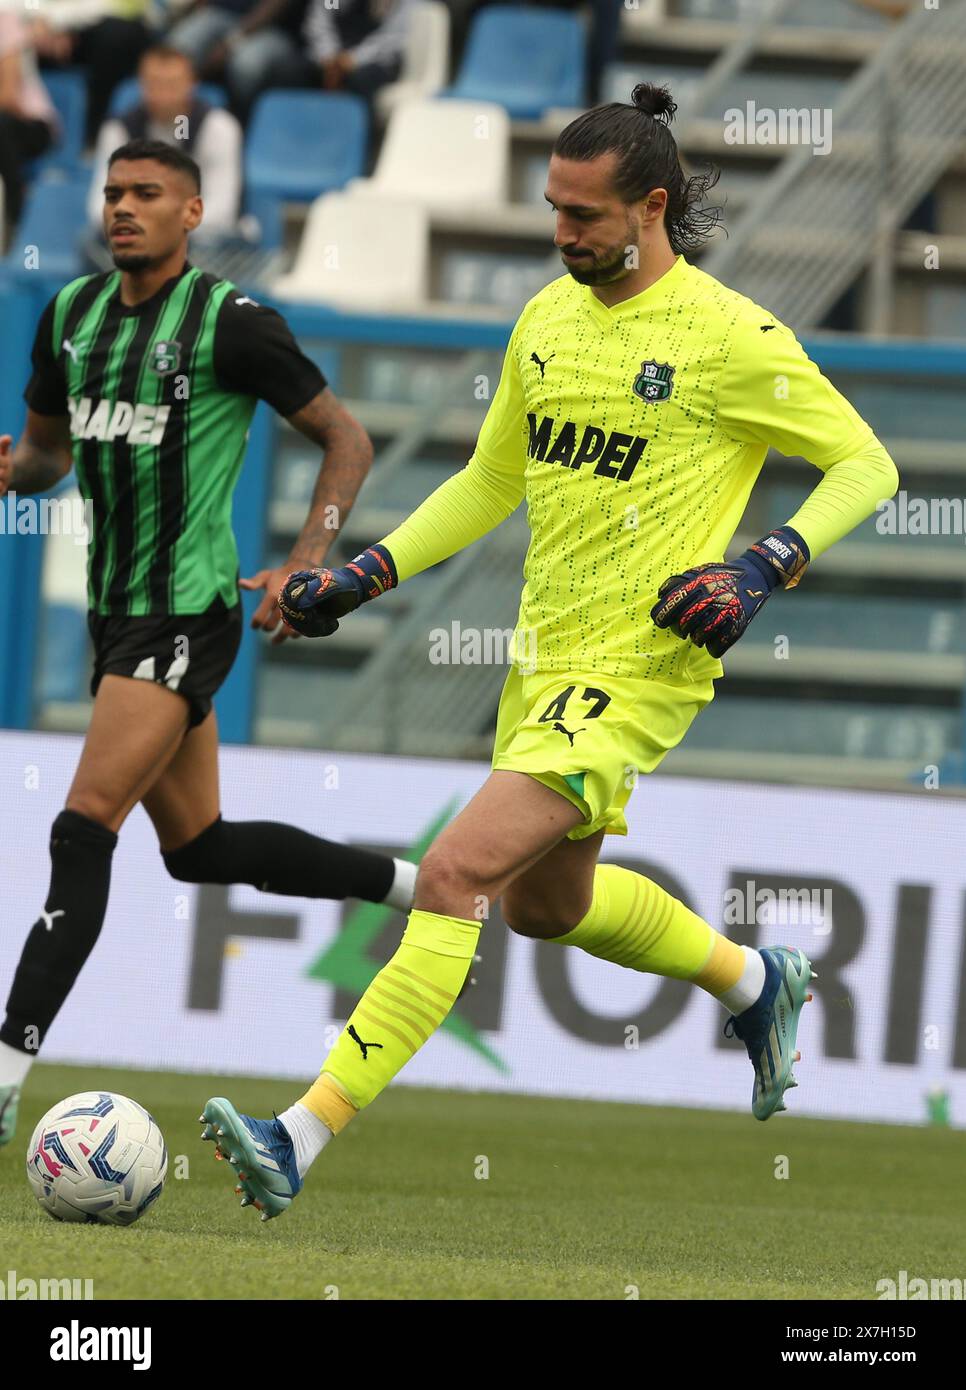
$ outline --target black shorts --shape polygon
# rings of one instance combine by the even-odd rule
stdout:
[[[110,674],[142,679],[165,685],[189,701],[189,728],[200,724],[212,709],[212,698],[229,674],[240,645],[242,633],[242,607],[240,603],[229,609],[219,597],[205,613],[196,615],[104,616],[88,612],[88,627],[94,646],[94,668],[90,690],[95,696],[103,675]]]

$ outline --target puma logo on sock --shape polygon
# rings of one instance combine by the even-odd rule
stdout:
[[[373,1042],[365,1043],[359,1036],[351,1024],[348,1027],[348,1034],[359,1046],[362,1052],[363,1060],[367,1060],[368,1048],[383,1048],[382,1044]]]
[[[55,910],[49,913],[45,910],[42,910],[41,914],[46,930],[52,931],[54,919],[65,915],[65,910]]]

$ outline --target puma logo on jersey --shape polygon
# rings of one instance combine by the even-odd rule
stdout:
[[[760,325],[760,331],[765,332],[770,331],[777,326],[774,324]]]
[[[246,296],[235,299],[234,303],[238,306],[249,304],[258,307],[258,301]]]
[[[646,438],[616,431],[608,432],[596,425],[586,425],[578,440],[576,423],[569,421],[559,423],[552,417],[541,417],[539,424],[534,413],[527,414],[529,432],[528,455],[542,462],[579,470],[585,463],[594,463],[594,475],[625,482],[631,478],[648,442]]]
[[[72,438],[79,440],[94,440],[109,442],[123,437],[132,445],[143,444],[154,445],[161,444],[171,408],[168,404],[158,405],[141,402],[133,403],[121,400],[113,401],[103,399],[96,401],[87,397],[76,398],[68,397]]]
[[[550,354],[550,356],[543,361],[534,350],[530,356],[530,360],[534,362],[539,367],[540,371],[541,379],[543,379],[547,363],[555,356],[555,352]]]
[[[56,918],[66,916],[65,910],[58,909],[48,913],[45,909],[41,911],[41,916],[44,922],[46,931],[52,931],[53,927],[53,923]]]
[[[62,349],[69,353],[75,365],[79,365],[78,351],[78,347],[72,344],[70,338],[63,338]]]

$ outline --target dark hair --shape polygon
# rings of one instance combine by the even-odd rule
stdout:
[[[700,248],[719,222],[721,209],[700,207],[708,190],[718,181],[719,171],[711,169],[706,173],[688,177],[682,170],[677,145],[668,128],[677,107],[666,87],[642,82],[632,90],[632,105],[614,102],[591,108],[566,126],[557,138],[552,151],[562,158],[586,162],[611,151],[619,156],[613,185],[625,204],[641,200],[655,187],[666,188],[668,199],[665,215],[665,228],[673,251],[678,254]]]
[[[141,54],[138,63],[138,67],[147,59],[152,58],[167,61],[178,60],[188,65],[194,74],[195,70],[193,59],[184,51],[164,42],[158,42],[145,49]]]
[[[201,193],[201,179],[199,167],[193,158],[175,145],[159,140],[139,138],[131,140],[114,150],[108,161],[108,167],[120,160],[131,160],[150,159],[184,174],[194,183],[196,192]]]

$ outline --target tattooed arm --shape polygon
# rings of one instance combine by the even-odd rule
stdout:
[[[372,444],[364,428],[341,404],[327,385],[303,407],[287,418],[294,427],[325,451],[313,492],[308,515],[284,565],[276,571],[264,570],[240,583],[244,589],[265,589],[265,596],[252,618],[252,626],[276,633],[272,641],[277,644],[293,633],[286,626],[275,632],[282,620],[277,603],[277,595],[289,574],[297,570],[322,566],[331,546],[345,522],[373,460]]]
[[[12,439],[10,435],[0,435],[0,497],[9,491],[25,494],[47,491],[69,473],[73,463],[68,422],[67,417],[41,415],[28,408],[27,421],[23,433],[15,448],[11,449]]]
[[[277,311],[236,290],[223,298],[216,323],[214,343],[215,375],[221,388],[260,398],[324,452],[308,515],[285,565],[276,570],[261,570],[250,579],[239,580],[242,589],[266,591],[252,619],[252,626],[274,632],[282,622],[275,597],[291,571],[320,565],[344,523],[373,459],[372,445],[364,429],[338,401],[318,367],[301,349],[284,318]],[[274,635],[276,643],[292,633],[284,627]]]
[[[364,428],[340,403],[327,386],[303,408],[289,418],[292,425],[324,450],[324,457],[314,489],[308,517],[292,548],[289,558],[289,571],[323,565],[327,553],[346,520],[360,488],[367,475],[373,459],[372,444]]]

